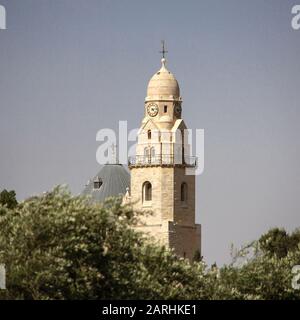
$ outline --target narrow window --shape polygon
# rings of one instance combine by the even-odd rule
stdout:
[[[150,141],[151,137],[151,130],[148,130],[148,138]]]
[[[143,184],[143,201],[151,201],[152,199],[152,186],[150,182],[148,181]]]
[[[187,200],[187,185],[185,182],[181,184],[181,200],[182,202],[186,202]]]
[[[150,150],[151,158],[154,158],[155,156],[155,148],[153,147],[152,146]]]
[[[165,105],[164,108],[164,113],[167,113],[167,105]]]
[[[150,155],[150,150],[147,146],[145,149],[144,147],[144,163],[150,163],[151,158]]]

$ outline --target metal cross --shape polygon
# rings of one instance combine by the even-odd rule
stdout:
[[[162,58],[165,58],[165,53],[169,53],[167,52],[169,51],[165,50],[165,41],[163,40],[161,41],[162,47],[162,51],[159,52],[162,53]]]

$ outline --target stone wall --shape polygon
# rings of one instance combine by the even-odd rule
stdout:
[[[135,210],[139,211],[143,211],[147,214],[141,218],[142,222],[137,228],[137,230],[145,232],[151,236],[160,243],[175,249],[176,254],[182,257],[192,259],[196,250],[201,251],[201,231],[200,226],[195,224],[195,175],[185,175],[185,167],[175,166],[166,167],[162,166],[145,166],[143,167],[131,167],[131,201]],[[142,186],[148,180],[152,186],[152,201],[143,201],[142,190]],[[183,203],[181,200],[181,185],[184,181],[188,187],[187,201]]]

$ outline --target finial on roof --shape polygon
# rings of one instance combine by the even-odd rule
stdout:
[[[161,42],[162,46],[162,50],[159,52],[162,53],[162,59],[165,59],[165,53],[169,53],[167,52],[169,51],[165,50],[165,42],[163,39]]]
[[[166,68],[166,61],[165,54],[169,52],[165,49],[165,42],[163,39],[161,42],[162,46],[162,50],[159,52],[162,53],[162,57],[161,61],[162,65],[162,68]]]

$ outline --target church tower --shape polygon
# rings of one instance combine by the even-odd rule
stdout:
[[[153,212],[152,214],[143,216],[143,222],[138,229],[147,233],[162,244],[174,249],[178,256],[192,260],[195,254],[201,252],[201,226],[195,223],[195,168],[197,164],[197,159],[189,155],[190,150],[187,141],[186,126],[182,118],[182,100],[178,83],[175,77],[167,68],[163,49],[163,57],[161,61],[162,65],[159,71],[155,73],[149,82],[145,99],[144,116],[138,135],[138,139],[135,156],[129,158],[129,168],[131,172],[131,200],[135,209],[141,211]]]

